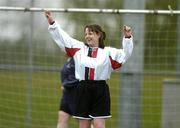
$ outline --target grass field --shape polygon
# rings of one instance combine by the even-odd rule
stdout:
[[[27,127],[36,128],[55,128],[57,121],[57,113],[59,106],[59,98],[61,97],[61,93],[59,77],[59,73],[55,72],[34,72],[32,75],[32,87],[28,80],[28,75],[26,72],[12,71],[8,71],[0,70],[0,82],[1,80],[0,87],[0,128],[11,128],[9,127],[18,128],[23,128]],[[161,105],[162,85],[162,81],[165,77],[157,76],[153,76],[149,75],[144,77],[144,84],[142,90],[142,124],[143,128],[160,128],[161,122]],[[119,73],[113,73],[111,80],[108,81],[110,87],[111,95],[111,108],[112,118],[107,120],[107,128],[116,128],[118,124],[119,95],[120,89],[119,83],[120,83],[119,77]],[[77,123],[75,119],[71,119],[70,124],[73,128],[77,128]]]

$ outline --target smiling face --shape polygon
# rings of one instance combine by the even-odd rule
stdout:
[[[106,39],[106,35],[105,33],[102,29],[101,26],[100,26],[96,24],[91,24],[93,25],[86,25],[84,29],[86,43],[91,47],[96,47],[103,48],[105,47],[104,43],[105,37]]]
[[[96,33],[96,32],[89,29],[90,28],[85,28],[85,39],[87,44],[91,47],[98,47],[99,46],[99,42],[100,34]]]

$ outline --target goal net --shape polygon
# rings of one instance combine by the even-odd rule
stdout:
[[[176,128],[179,126],[180,122],[180,96],[179,92],[180,60],[180,37],[178,32],[180,29],[178,19],[178,15],[163,14],[149,14],[109,13],[88,13],[80,12],[76,13],[72,12],[67,13],[63,12],[53,12],[54,16],[64,30],[76,39],[84,41],[84,36],[83,29],[85,25],[94,23],[102,26],[106,32],[107,38],[105,42],[107,46],[121,48],[122,34],[122,28],[125,23],[130,24],[133,30],[134,42],[134,49],[133,54],[127,63],[120,70],[114,71],[108,83],[110,88],[111,98],[111,110],[112,118],[108,119],[106,124],[108,128],[117,128],[121,126],[127,126],[130,128],[136,128],[134,124],[143,128],[166,128],[170,124]],[[0,63],[0,128],[7,128],[11,127],[18,128],[45,128],[56,127],[60,100],[62,94],[60,76],[60,70],[67,57],[52,40],[47,30],[48,24],[42,11],[0,11]],[[71,119],[69,124],[70,128],[77,128],[78,124],[75,119]],[[131,22],[127,21],[126,18],[127,16]],[[140,21],[143,17],[143,21]]]

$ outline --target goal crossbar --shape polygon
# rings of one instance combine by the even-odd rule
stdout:
[[[176,14],[174,15],[180,14],[180,10],[170,10],[172,9],[166,10],[144,10],[128,9],[105,9],[89,8],[47,8],[31,7],[12,7],[4,6],[0,6],[0,11],[16,11],[33,12],[42,12],[46,10],[48,10],[54,12],[62,12],[69,13],[67,12],[76,13],[80,13],[78,12],[85,13],[103,13],[120,14],[124,14],[122,13],[131,14],[168,14],[172,15]]]

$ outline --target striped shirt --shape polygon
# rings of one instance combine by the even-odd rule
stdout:
[[[56,21],[53,25],[49,25],[48,29],[53,39],[57,44],[60,48],[65,50],[68,56],[73,57],[75,62],[75,75],[76,79],[80,80],[87,80],[85,79],[92,80],[106,80],[110,78],[111,72],[115,69],[120,68],[127,60],[130,56],[132,52],[133,48],[133,41],[132,37],[130,38],[123,38],[122,43],[123,48],[121,49],[114,48],[110,47],[105,47],[104,49],[96,47],[92,47],[91,49],[91,53],[88,53],[90,49],[91,48],[84,44],[86,43],[77,40],[71,37],[63,30],[62,30],[57,22]],[[87,77],[86,71],[87,67],[89,69],[88,73]]]

